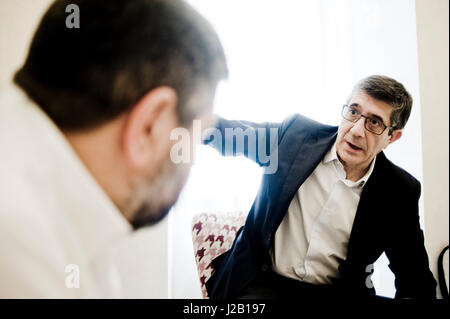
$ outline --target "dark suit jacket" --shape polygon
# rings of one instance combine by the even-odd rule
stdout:
[[[421,190],[420,183],[411,175],[388,160],[382,151],[377,157],[374,169],[362,192],[348,243],[347,258],[340,262],[339,270],[341,276],[334,281],[335,286],[352,295],[358,296],[374,294],[375,290],[371,286],[370,276],[373,270],[371,266],[384,251],[390,262],[389,268],[395,273],[396,298],[435,298],[436,283],[429,268],[423,233],[420,228],[418,202]],[[284,216],[292,199],[299,188],[316,167],[336,140],[337,127],[324,125],[300,115],[293,115],[281,123],[267,123],[259,124],[243,121],[231,121],[219,118],[217,127],[225,138],[225,128],[239,128],[255,134],[269,145],[268,133],[271,128],[277,130],[278,138],[272,151],[278,151],[278,170],[273,174],[264,174],[260,188],[243,227],[239,231],[231,249],[227,252],[213,260],[215,272],[206,284],[208,293],[211,298],[233,298],[262,271],[266,271],[271,268],[271,260],[269,252],[274,235]],[[212,144],[224,155],[236,155],[236,149],[226,148],[224,139],[217,144],[217,137],[204,140],[205,144]],[[257,155],[248,153],[247,146],[242,153],[262,165]],[[261,143],[257,143],[257,150]]]

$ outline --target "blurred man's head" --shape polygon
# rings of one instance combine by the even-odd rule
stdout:
[[[28,56],[22,68],[16,73],[15,80],[64,133],[75,150],[102,187],[129,221],[137,227],[160,220],[175,201],[188,175],[189,164],[176,165],[170,161],[170,131],[179,126],[191,129],[194,118],[202,119],[206,126],[210,125],[213,100],[217,83],[228,74],[223,49],[216,34],[208,22],[183,1],[175,0],[61,0],[53,3],[43,18],[33,39]],[[80,12],[80,28],[67,28],[66,19],[68,15],[65,8],[70,4],[78,5]]]
[[[346,168],[362,172],[367,169],[375,156],[389,145],[400,138],[402,134],[402,130],[406,124],[410,115],[412,104],[412,98],[402,84],[393,79],[386,76],[374,75],[363,79],[355,86],[347,102],[342,111],[343,119],[339,127],[336,148],[340,159]]]

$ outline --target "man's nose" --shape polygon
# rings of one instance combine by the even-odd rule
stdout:
[[[363,117],[361,117],[358,121],[353,124],[353,126],[350,131],[354,136],[363,137],[365,136],[365,118]]]

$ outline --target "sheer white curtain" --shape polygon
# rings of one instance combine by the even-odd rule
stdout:
[[[215,27],[224,45],[230,69],[230,78],[219,86],[215,103],[215,113],[230,119],[242,119],[254,121],[281,121],[291,113],[300,113],[325,123],[336,125],[340,122],[340,109],[355,82],[361,78],[371,74],[384,74],[395,78],[405,84],[415,101],[411,117],[401,140],[392,145],[386,152],[389,158],[422,180],[422,168],[417,53],[414,0],[303,0],[189,0],[191,4],[199,10]],[[215,150],[199,145],[195,162],[189,180],[169,218],[169,298],[201,298],[201,294],[192,245],[190,225],[193,215],[205,211],[249,210],[256,194],[261,178],[261,169],[245,158],[222,158]],[[386,258],[382,256],[375,266],[374,283],[379,294],[392,297],[394,293],[393,276],[387,266]]]

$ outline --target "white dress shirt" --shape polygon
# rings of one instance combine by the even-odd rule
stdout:
[[[361,192],[364,185],[372,173],[375,162],[375,158],[365,175],[359,180],[355,182],[346,179],[346,174],[343,166],[337,156],[335,143],[313,172],[300,187],[291,202],[287,212],[275,234],[274,246],[271,252],[273,264],[272,269],[277,273],[286,277],[314,284],[331,284],[331,278],[339,278],[339,260],[346,260],[347,247]]]
[[[112,260],[111,247],[129,237],[132,230],[130,225],[95,180],[77,156],[64,136],[49,118],[18,88],[14,87],[0,96],[0,277],[0,298],[90,298],[121,297],[121,279],[117,268]]]

